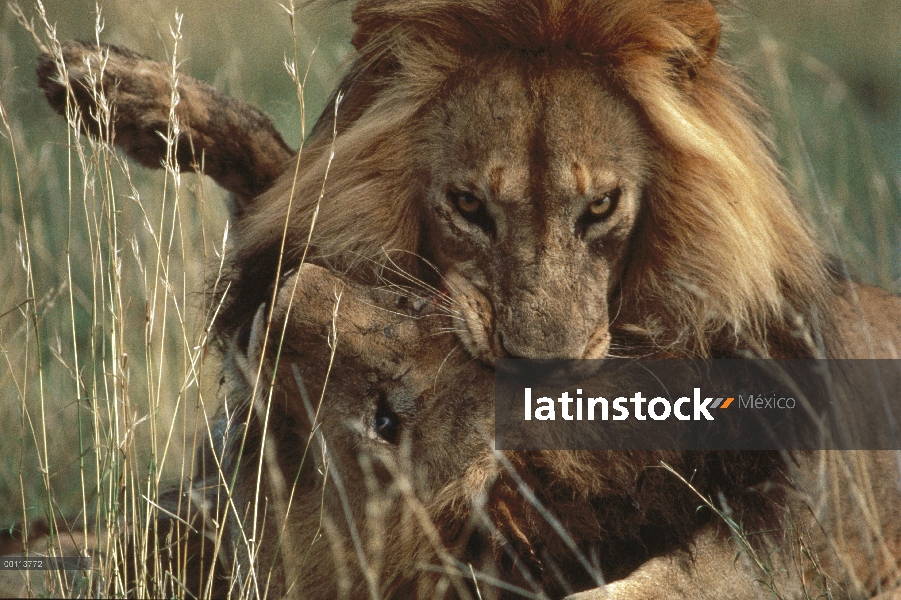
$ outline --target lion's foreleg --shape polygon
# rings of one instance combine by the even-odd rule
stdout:
[[[679,550],[649,560],[626,578],[601,587],[571,596],[568,600],[681,600],[753,600],[778,597],[794,597],[794,577],[779,553],[763,553],[766,564],[762,565],[759,560],[760,553],[747,550],[743,544],[713,527],[709,527],[699,533],[691,547],[686,550]]]
[[[296,154],[284,141],[267,116],[254,106],[228,96],[206,83],[181,73],[173,72],[172,67],[120,47],[69,41],[61,43],[58,55],[42,54],[38,61],[38,82],[52,107],[63,116],[72,108],[80,109],[82,129],[95,136],[107,139],[125,151],[130,158],[147,167],[161,168],[171,156],[184,171],[202,171],[235,196],[235,212],[241,213],[250,201],[271,185],[285,170],[288,162]]]

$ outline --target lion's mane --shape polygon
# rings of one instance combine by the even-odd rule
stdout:
[[[644,194],[644,206],[621,285],[619,315],[610,328],[632,348],[688,356],[725,356],[746,350],[758,355],[816,355],[829,321],[825,298],[829,279],[823,254],[788,193],[762,126],[763,114],[733,67],[716,56],[720,27],[715,7],[705,0],[361,0],[354,10],[356,58],[297,161],[257,203],[256,210],[239,224],[233,254],[231,291],[219,327],[229,332],[250,317],[280,269],[296,264],[307,248],[310,227],[308,259],[366,279],[385,264],[421,275],[417,255],[429,259],[427,240],[422,239],[418,195],[428,174],[421,171],[417,118],[469,64],[490,60],[493,52],[519,51],[528,55],[564,52],[600,71],[638,103],[655,142],[654,175]]]

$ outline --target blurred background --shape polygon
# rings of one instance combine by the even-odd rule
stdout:
[[[207,352],[205,332],[212,313],[201,292],[216,266],[227,227],[222,193],[209,181],[188,175],[173,183],[163,173],[121,163],[116,156],[82,141],[82,156],[62,119],[49,109],[34,80],[37,45],[10,8],[0,9],[0,98],[6,119],[0,130],[0,405],[0,528],[25,518],[86,512],[101,521],[116,504],[140,498],[189,470],[190,446],[217,402],[216,352]],[[901,26],[901,3],[896,0],[751,0],[726,8],[725,52],[743,68],[773,117],[771,133],[799,202],[812,219],[824,245],[844,260],[854,277],[901,292]],[[163,62],[172,54],[176,9],[183,15],[177,52],[181,70],[265,109],[292,147],[301,140],[300,107],[283,61],[293,59],[296,38],[300,71],[311,65],[305,97],[307,126],[316,118],[350,54],[347,2],[310,7],[298,13],[295,38],[287,12],[274,0],[190,0],[101,0],[100,41],[129,47]],[[58,39],[95,40],[98,18],[94,0],[45,0],[46,13]],[[21,9],[45,36],[34,6],[22,0]]]

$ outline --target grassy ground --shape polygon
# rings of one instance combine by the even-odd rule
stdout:
[[[16,500],[0,509],[0,525],[53,512],[73,513],[94,501],[81,493],[98,494],[98,484],[110,495],[125,475],[168,472],[169,480],[182,470],[185,441],[195,406],[202,402],[214,411],[216,368],[209,368],[204,336],[211,313],[200,294],[224,242],[226,217],[224,193],[204,179],[187,174],[179,179],[125,163],[118,155],[66,131],[65,120],[51,111],[34,83],[35,42],[7,9],[0,34],[3,62],[0,93],[8,126],[0,151],[0,237],[3,255],[0,336],[4,364],[0,372],[0,419],[9,426],[0,451],[0,497]],[[283,67],[284,53],[293,51],[289,16],[274,2],[260,9],[248,2],[225,14],[211,3],[200,2],[184,15],[176,54],[186,70],[267,108],[293,146],[300,142],[299,113],[293,83]],[[161,3],[136,9],[134,3],[120,2],[103,5],[101,40],[124,45],[163,60],[173,49],[174,4]],[[49,2],[45,9],[59,39],[94,39],[97,21],[93,2]],[[337,76],[343,50],[340,45],[319,43],[309,82],[310,101],[319,108]],[[261,45],[250,38],[221,53],[211,40],[238,39],[242,32],[268,42]],[[300,53],[306,59],[317,45],[316,32],[302,33]],[[47,35],[39,17],[35,24],[39,34]],[[190,47],[208,44],[203,52],[191,52]],[[97,456],[84,448],[103,448]],[[30,18],[38,12],[23,6]]]
[[[217,266],[227,229],[223,193],[203,178],[148,170],[125,163],[119,155],[67,131],[65,121],[50,110],[34,84],[35,43],[8,8],[0,16],[0,253],[0,425],[0,527],[51,515],[105,522],[187,471],[195,434],[197,409],[215,411],[217,380],[216,353],[207,352],[206,330],[215,308],[204,304],[203,285]],[[727,37],[730,54],[743,66],[774,115],[774,136],[799,199],[816,223],[823,240],[859,278],[898,291],[901,286],[901,34],[901,4],[889,0],[853,4],[819,0],[792,3],[759,0],[732,11],[734,32]],[[128,0],[103,1],[101,41],[123,45],[163,61],[175,49],[184,70],[266,110],[292,146],[300,144],[300,113],[293,84],[282,63],[294,53],[289,15],[273,0],[193,1],[184,6],[179,38],[172,35],[177,4],[171,0],[138,3]],[[319,112],[349,50],[345,5],[325,10],[301,12],[298,21],[299,56],[313,60],[306,99],[310,121]],[[95,3],[82,0],[53,0],[44,3],[58,39],[94,39],[98,30]],[[34,24],[41,36],[49,35],[38,17]],[[29,18],[39,14],[31,5],[22,5]]]
[[[204,304],[203,287],[218,263],[227,231],[224,193],[202,178],[133,167],[108,148],[71,134],[64,120],[48,108],[34,82],[35,43],[11,10],[4,10],[0,42],[2,121],[0,147],[0,244],[2,248],[0,307],[0,421],[6,430],[0,438],[0,527],[52,518],[61,531],[81,529],[80,523],[136,522],[145,498],[155,498],[161,483],[177,480],[190,470],[199,410],[215,413],[218,372],[215,354],[207,351],[207,329],[214,309]],[[268,108],[293,146],[300,142],[299,111],[292,82],[283,66],[284,52],[292,52],[293,37],[288,15],[273,2],[261,11],[249,2],[226,15],[211,3],[192,3],[193,16],[183,15],[181,37],[171,32],[176,27],[174,6],[134,8],[133,2],[103,6],[101,40],[125,45],[163,60],[174,51],[185,69],[241,96],[244,88],[258,91],[246,97]],[[93,2],[57,2],[46,4],[48,23],[42,23],[38,10],[23,6],[39,37],[94,39],[99,29]],[[322,44],[309,80],[310,95],[321,105],[336,77],[340,46]],[[238,38],[242,33],[270,41],[263,52],[251,37],[223,54],[209,41]],[[318,44],[312,33],[301,33],[299,53],[306,61]],[[204,53],[190,53],[187,36],[209,44]],[[328,33],[329,28],[304,20],[298,30],[310,25]]]

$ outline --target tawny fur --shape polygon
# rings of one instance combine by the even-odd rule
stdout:
[[[898,457],[896,452],[808,452],[789,457],[759,452],[492,452],[490,438],[493,419],[492,370],[462,353],[451,336],[435,336],[448,323],[440,308],[425,300],[352,284],[310,264],[282,282],[265,351],[263,308],[249,333],[230,342],[227,389],[232,417],[219,416],[215,450],[227,481],[237,469],[236,483],[226,495],[209,449],[202,454],[209,476],[184,497],[183,507],[220,506],[218,516],[194,524],[216,534],[225,522],[222,567],[226,574],[239,564],[242,577],[219,582],[255,596],[266,573],[270,594],[301,598],[518,597],[522,592],[556,597],[586,589],[586,598],[659,599],[749,599],[814,597],[865,598],[894,588],[899,583]],[[901,343],[901,303],[870,288],[847,288],[858,300],[843,300],[842,309],[858,313],[847,319],[843,346],[856,358],[882,351],[870,344],[878,330],[884,348]],[[723,518],[704,506],[701,495],[726,508],[749,544],[738,544]],[[275,351],[285,331],[272,398],[257,381],[257,364],[263,359],[262,381],[272,381]],[[396,438],[378,434],[379,415],[394,414],[400,424]],[[691,486],[660,467],[664,462],[691,481]],[[238,467],[239,448],[246,430],[245,450]],[[263,506],[254,526],[254,506]]]
[[[768,580],[730,538],[721,520],[705,510],[686,485],[657,468],[664,459],[711,499],[721,496],[750,529],[775,528],[759,547],[776,568],[772,584],[789,599],[827,591],[837,597],[866,597],[898,583],[897,457],[891,453],[822,453],[783,459],[750,453],[604,454],[553,453],[509,455],[505,466],[490,450],[484,434],[490,423],[491,399],[477,395],[490,384],[490,370],[457,350],[455,338],[424,326],[431,309],[392,307],[400,317],[373,311],[374,292],[306,268],[295,293],[293,278],[281,283],[273,336],[287,323],[288,353],[278,372],[274,409],[264,421],[254,364],[263,357],[266,376],[275,364],[261,345],[258,313],[278,278],[275,267],[284,221],[290,218],[287,270],[302,253],[330,154],[333,107],[328,107],[293,181],[293,169],[257,200],[241,226],[233,255],[236,299],[229,304],[220,332],[231,357],[226,389],[240,418],[216,430],[227,473],[241,473],[233,492],[237,515],[251,514],[256,494],[256,470],[263,470],[266,525],[251,546],[243,536],[253,528],[244,517],[228,517],[226,564],[274,570],[273,592],[300,597],[476,595],[463,568],[466,564],[509,583],[554,595],[594,587],[596,583],[548,519],[523,498],[528,488],[564,526],[578,548],[597,557],[602,575],[620,582],[587,593],[606,598],[766,598]],[[422,139],[419,117],[435,107],[462,71],[502,55],[536,56],[546,53],[581,56],[569,72],[586,73],[624,93],[625,105],[635,107],[651,153],[642,209],[628,243],[611,335],[628,353],[680,356],[802,356],[897,357],[901,341],[899,301],[876,290],[833,281],[809,231],[788,196],[758,123],[761,115],[733,70],[715,56],[720,28],[711,5],[701,1],[537,2],[361,2],[356,10],[358,56],[342,85],[335,150],[309,257],[365,281],[386,255],[409,274],[427,276],[417,255],[446,263],[421,230]],[[321,458],[301,465],[297,453],[312,432],[291,364],[314,391],[327,369],[325,342],[337,289],[344,293],[335,363],[322,422],[346,499]],[[391,410],[407,416],[407,433],[393,446],[367,429],[379,409],[380,390]],[[240,468],[234,438],[243,431],[240,416],[250,420],[250,445]],[[472,294],[469,313],[487,313],[484,295]],[[285,492],[300,472],[290,515]],[[280,539],[284,515],[287,535],[277,553],[265,540]],[[503,592],[486,582],[478,590],[489,597]],[[288,316],[288,304],[296,302],[309,310]],[[288,190],[296,189],[291,215],[287,215]],[[262,451],[266,422],[271,443]]]
[[[185,171],[203,171],[235,195],[235,213],[240,214],[249,202],[272,184],[286,169],[287,162],[294,154],[267,117],[255,107],[229,97],[207,84],[124,48],[68,41],[58,47],[59,56],[41,55],[37,68],[39,83],[52,107],[65,117],[69,108],[74,119],[78,115],[82,129],[116,144],[138,163],[151,168],[160,168],[169,160]],[[173,157],[167,158],[167,137],[174,138]],[[112,129],[101,131],[100,122],[113,123]],[[111,111],[110,118],[104,122],[104,111]],[[172,126],[177,123],[179,129],[176,136]]]
[[[233,295],[220,322],[230,328],[262,300],[255,291],[272,278],[273,255],[280,248],[283,225],[288,219],[287,262],[292,265],[304,251],[313,215],[318,214],[309,259],[364,278],[374,266],[388,261],[414,275],[428,276],[417,255],[442,266],[446,250],[420,227],[431,218],[423,203],[424,185],[443,165],[429,162],[424,116],[442,104],[457,80],[509,56],[538,68],[545,55],[618,89],[636,105],[652,146],[645,162],[653,165],[631,241],[619,250],[628,257],[621,277],[610,283],[613,344],[627,354],[730,356],[743,351],[758,355],[822,355],[819,332],[829,333],[829,286],[824,257],[787,192],[760,124],[762,113],[734,69],[716,55],[720,28],[714,8],[705,1],[505,0],[486,2],[363,0],[354,10],[356,58],[341,86],[334,160],[330,161],[333,105],[326,108],[296,175],[288,172],[257,204],[235,233]],[[507,309],[483,281],[474,281],[495,311]],[[489,361],[500,351],[472,342],[470,350]],[[563,328],[571,326],[562,309],[548,316]],[[557,93],[578,97],[586,88],[574,85]],[[585,284],[603,273],[579,272]],[[563,351],[548,356],[578,358]],[[325,196],[319,202],[326,171]]]

